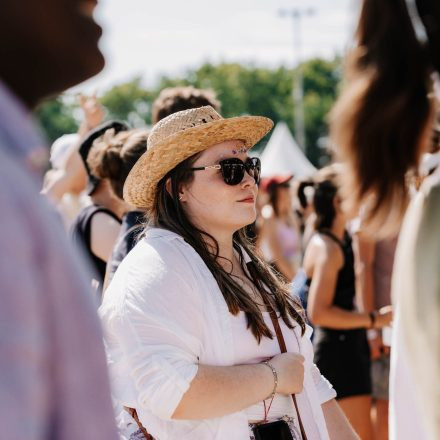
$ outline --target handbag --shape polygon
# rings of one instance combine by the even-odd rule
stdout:
[[[255,440],[294,440],[291,432],[289,426],[286,421],[282,420],[277,420],[277,421],[265,423],[260,424],[252,428]]]

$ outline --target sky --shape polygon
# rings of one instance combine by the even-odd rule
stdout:
[[[113,85],[141,76],[145,84],[152,86],[161,74],[175,75],[184,73],[187,69],[196,68],[204,62],[241,62],[264,66],[294,65],[300,58],[305,59],[317,56],[327,58],[344,52],[353,34],[359,0],[219,0],[215,1],[189,0],[100,0],[95,16],[104,29],[100,45],[107,61],[105,69],[97,76],[74,88],[69,92],[102,93]],[[294,48],[294,25],[291,17],[281,16],[280,11],[294,8],[311,13],[302,17],[300,29],[301,41],[301,55]]]

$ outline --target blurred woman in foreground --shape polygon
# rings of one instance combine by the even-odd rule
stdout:
[[[364,0],[357,30],[355,47],[347,58],[344,89],[332,115],[332,137],[347,165],[343,190],[352,211],[357,212],[361,206],[364,214],[363,222],[376,238],[394,233],[399,227],[408,203],[406,174],[417,167],[422,153],[429,148],[435,105],[428,97],[433,84],[437,83],[440,69],[440,2],[436,0]],[[392,295],[396,304],[396,318],[394,323],[391,362],[390,407],[390,439],[395,440],[440,438],[440,283],[439,259],[440,239],[440,173],[438,168],[424,182],[407,211],[400,233],[396,252],[392,286]]]

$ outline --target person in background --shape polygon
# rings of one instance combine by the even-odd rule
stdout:
[[[1,216],[0,243],[0,414],[1,438],[12,440],[117,440],[101,334],[83,265],[71,249],[62,226],[51,207],[39,193],[47,161],[46,148],[33,124],[31,111],[44,97],[62,92],[96,74],[103,68],[104,60],[98,46],[101,30],[91,17],[96,3],[71,0],[6,0],[1,3],[0,26],[0,183],[0,208]]]
[[[214,91],[210,89],[198,89],[191,86],[180,86],[162,89],[159,95],[153,103],[152,110],[152,122],[155,124],[169,115],[183,110],[205,106],[209,105],[219,112],[221,105],[217,99]]]
[[[351,237],[346,228],[347,218],[342,208],[336,180],[341,171],[334,165],[319,171],[315,179],[315,190],[313,200],[314,210],[316,215],[315,232],[309,242],[304,256],[303,267],[307,280],[308,291],[307,304],[308,316],[315,328],[314,340],[315,362],[322,373],[333,385],[337,393],[339,403],[358,435],[364,440],[372,440],[372,430],[370,418],[371,400],[370,355],[365,329],[380,328],[390,323],[392,314],[388,309],[368,312],[356,310],[355,270]]]
[[[263,208],[262,213],[264,220],[261,245],[261,251],[267,261],[274,266],[277,271],[283,275],[286,281],[291,282],[300,266],[302,257],[301,238],[298,221],[295,217],[292,205],[292,197],[290,185],[293,176],[280,176],[268,177],[261,185],[262,190],[267,192],[269,197],[268,210]]]
[[[357,285],[365,311],[378,310],[391,304],[391,280],[394,262],[394,256],[397,243],[397,237],[375,241],[364,236],[361,228],[354,235],[354,244]],[[372,420],[375,440],[388,440],[389,375],[390,371],[390,342],[382,337],[382,332],[378,329],[368,329],[367,334],[371,356],[371,365],[373,412]]]
[[[118,161],[114,157],[102,163],[98,160],[90,160],[91,152],[97,145],[117,145],[117,149],[121,150],[122,144],[129,135],[128,125],[119,121],[107,121],[88,134],[80,146],[79,151],[88,177],[87,192],[92,202],[78,214],[71,227],[71,237],[76,246],[83,250],[87,259],[92,265],[94,272],[91,283],[99,299],[101,298],[107,263],[110,257],[120,230],[121,220],[123,216],[130,208],[124,201],[115,194],[108,178],[101,178],[97,175],[98,171],[101,176],[110,174]],[[98,156],[94,155],[93,159]]]
[[[104,114],[104,110],[95,96],[88,97],[80,94],[79,101],[83,115],[83,119],[77,133],[63,135],[54,142],[51,151],[51,161],[52,169],[47,172],[44,180],[44,184],[41,192],[57,207],[61,214],[66,225],[70,225],[78,213],[86,204],[90,203],[84,191],[87,184],[87,175],[79,153],[79,147],[90,131],[94,130],[102,121]]]
[[[134,165],[147,149],[148,130],[142,129],[128,131],[128,136],[121,139],[115,138],[113,142],[96,142],[90,152],[88,161],[91,166],[94,175],[97,175],[101,179],[108,179],[114,193],[119,199],[123,201],[123,186],[127,176]],[[128,253],[135,245],[139,236],[142,231],[142,226],[145,222],[144,212],[132,208],[124,213],[119,233],[107,264],[104,286],[104,290],[113,277],[119,265]]]
[[[70,173],[68,166],[70,156],[72,155],[73,151],[77,149],[80,139],[77,133],[63,135],[54,141],[50,149],[50,155],[49,160],[51,167],[44,175],[42,190],[42,194],[45,194],[46,189],[52,185],[54,181],[59,179],[61,175],[69,175]],[[61,197],[59,201],[55,205],[58,212],[61,216],[66,230],[68,230],[72,221],[78,213],[87,203],[87,196],[83,197],[85,184],[83,178],[76,181],[72,180],[72,184],[68,190]]]
[[[433,0],[396,1],[364,0],[357,27],[355,42],[347,58],[344,87],[331,116],[331,136],[346,167],[343,186],[347,208],[351,212],[363,212],[363,229],[376,239],[395,234],[400,228],[392,281],[392,296],[396,312],[393,327],[390,384],[390,440],[422,439],[440,439],[440,312],[439,289],[440,281],[439,260],[440,238],[440,177],[439,168],[426,178],[407,209],[409,197],[406,175],[418,166],[422,154],[430,149],[433,123],[438,102],[440,62],[440,2]],[[436,100],[430,97],[434,89]]]
[[[311,237],[313,235],[314,223],[316,219],[313,208],[313,204],[314,182],[312,178],[302,179],[296,182],[294,187],[296,196],[298,201],[299,209],[300,229],[302,237],[302,248],[304,252]]]
[[[248,150],[268,132],[273,124],[268,118],[249,116],[224,119],[210,106],[174,113],[154,126],[149,135],[147,152],[139,159],[127,178],[124,187],[124,199],[146,212],[151,225],[144,236],[122,262],[107,290],[99,312],[104,326],[108,358],[113,380],[115,401],[137,417],[140,432],[161,439],[213,439],[250,440],[259,421],[278,420],[277,426],[283,434],[295,439],[331,439],[345,440],[357,438],[334,400],[335,393],[313,364],[312,348],[299,304],[291,297],[288,287],[258,256],[244,234],[244,227],[256,219],[255,203],[260,170],[259,159],[248,157]],[[276,334],[284,337],[288,352],[282,353]],[[296,406],[290,393],[296,393]]]

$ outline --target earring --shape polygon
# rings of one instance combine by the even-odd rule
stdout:
[[[178,200],[181,201],[182,201],[183,197],[182,195],[179,195]]]

